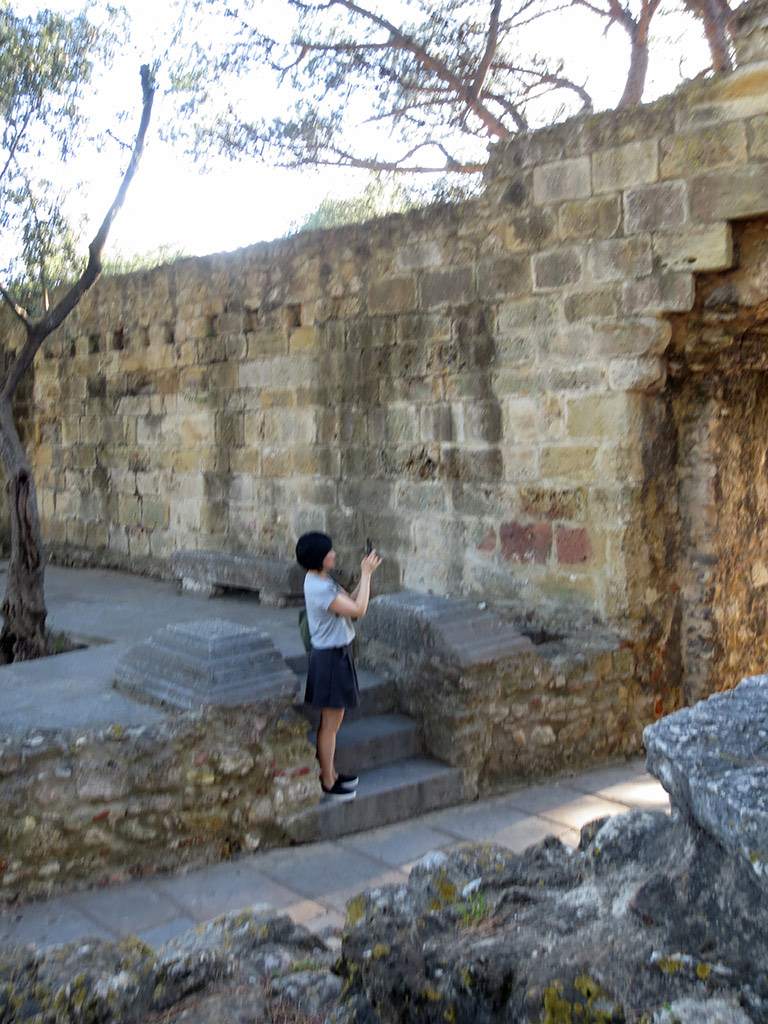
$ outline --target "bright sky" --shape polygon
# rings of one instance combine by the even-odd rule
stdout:
[[[235,164],[223,160],[208,174],[157,136],[160,126],[170,118],[170,108],[158,91],[149,142],[126,202],[113,227],[106,253],[144,253],[165,245],[196,255],[226,251],[283,235],[315,209],[327,194],[337,197],[361,192],[367,178],[363,175],[329,170],[315,172],[266,167],[251,161]],[[552,21],[544,45],[563,53],[572,75],[578,67],[598,107],[614,106],[620,94],[627,60],[626,33],[614,26],[604,38],[594,19],[584,13],[579,17],[564,12],[558,20],[558,38],[552,38]],[[105,76],[101,96],[106,113],[115,101],[138,114],[141,98],[138,67],[163,51],[165,34],[172,21],[174,0],[123,0],[132,18],[131,42]],[[658,25],[670,39],[663,54],[651,66],[647,99],[667,92],[679,81],[678,56],[685,53],[694,72],[707,63],[702,39],[690,20],[679,22],[671,16]],[[109,155],[89,153],[87,161],[89,179],[80,192],[85,207],[99,223],[113,198],[120,176]],[[72,0],[18,0],[12,4],[17,13],[30,13],[44,6],[62,10],[73,10]],[[266,78],[258,86],[267,113],[278,113],[280,97]],[[120,133],[130,135],[124,126]]]

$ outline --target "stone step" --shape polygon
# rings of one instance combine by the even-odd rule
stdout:
[[[326,840],[404,820],[437,809],[460,803],[463,798],[461,775],[458,770],[423,757],[399,761],[362,773],[355,799],[343,803],[324,798],[316,805],[301,812],[282,822],[283,827],[294,842],[304,842]]]
[[[373,768],[422,755],[422,746],[419,725],[414,719],[398,714],[385,714],[344,722],[337,736],[336,769],[345,774],[361,773]],[[315,745],[315,732],[308,735],[308,741]]]

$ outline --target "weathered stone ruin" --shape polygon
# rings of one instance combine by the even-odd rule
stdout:
[[[672,814],[639,811],[586,825],[576,852],[549,838],[520,855],[491,845],[469,845],[450,854],[429,853],[412,871],[407,883],[365,892],[349,900],[340,958],[289,919],[243,909],[154,950],[135,942],[86,941],[42,952],[30,946],[0,952],[0,1020],[34,1019],[46,1022],[261,1021],[276,1004],[338,1024],[543,1023],[766,1024],[768,1015],[768,676],[762,676],[672,715],[645,731],[649,765],[671,793]]]
[[[228,551],[291,562],[296,536],[307,527],[325,528],[335,537],[347,575],[354,573],[366,535],[386,556],[376,584],[489,603],[517,625],[558,635],[596,628],[610,630],[634,655],[638,685],[627,698],[627,732],[618,743],[639,748],[641,725],[764,667],[768,555],[762,522],[765,454],[764,268],[768,203],[768,94],[761,6],[750,2],[740,13],[741,39],[736,72],[692,82],[649,106],[580,117],[497,146],[490,157],[484,194],[473,201],[297,237],[100,281],[36,360],[26,423],[48,549],[57,558],[167,573],[176,551]]]
[[[37,482],[46,547],[55,559],[171,575],[182,551],[207,564],[209,552],[261,558],[264,598],[279,604],[296,590],[289,567],[296,538],[305,528],[327,528],[337,542],[346,576],[353,574],[367,535],[386,557],[376,582],[386,595],[371,609],[365,658],[398,671],[402,704],[422,721],[434,754],[457,763],[469,796],[534,774],[645,748],[675,807],[672,817],[638,813],[586,829],[578,852],[548,841],[521,855],[486,847],[424,861],[403,887],[364,894],[350,904],[340,961],[289,921],[242,912],[155,952],[134,943],[5,952],[0,957],[0,1019],[182,1021],[193,999],[200,1019],[258,1019],[269,989],[336,1022],[628,1021],[737,1024],[768,1022],[766,866],[766,710],[764,678],[680,713],[680,708],[766,668],[768,602],[766,272],[768,257],[768,32],[764,4],[748,3],[741,12],[737,71],[693,82],[650,106],[577,118],[494,148],[480,198],[100,281],[37,358],[23,423]],[[21,852],[3,866],[3,886],[32,895],[48,892],[69,847],[85,882],[116,856],[124,873],[140,842],[159,870],[229,854],[223,829],[235,822],[243,849],[256,848],[282,815],[311,803],[312,750],[284,706],[271,704],[249,724],[221,709],[149,729],[4,738],[0,753],[8,834]],[[435,603],[460,602],[463,629],[483,610],[512,642],[492,661],[459,657],[451,631],[434,623]],[[392,647],[390,629],[410,630],[415,606],[424,645]],[[197,800],[212,779],[232,796],[225,817],[213,800]],[[25,833],[22,803],[29,792],[43,809]],[[72,806],[87,808],[74,835],[62,822]],[[126,813],[108,830],[112,800],[124,801]],[[169,807],[184,837],[163,832]]]

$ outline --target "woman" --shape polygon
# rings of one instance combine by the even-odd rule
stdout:
[[[359,692],[352,648],[355,633],[351,620],[365,615],[369,603],[371,574],[381,565],[381,559],[374,549],[361,560],[361,580],[350,595],[328,575],[336,563],[336,553],[327,534],[313,531],[302,535],[295,546],[298,563],[308,571],[304,581],[304,591],[311,645],[305,701],[321,711],[317,735],[317,752],[323,793],[334,800],[348,800],[354,798],[358,777],[341,775],[335,769],[336,737],[346,710],[359,704]]]

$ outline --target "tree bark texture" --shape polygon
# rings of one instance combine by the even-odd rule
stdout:
[[[4,599],[0,608],[4,621],[0,635],[0,662],[6,663],[33,659],[50,653],[46,622],[47,612],[44,595],[44,557],[34,480],[14,423],[11,400],[0,398],[0,456],[7,480],[8,511],[10,522],[11,547]]]

